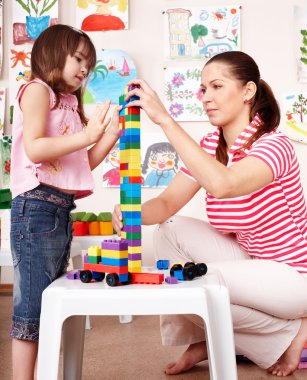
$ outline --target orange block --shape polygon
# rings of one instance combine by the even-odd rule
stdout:
[[[93,222],[89,222],[89,235],[100,235],[100,225],[99,221],[91,221]]]
[[[100,230],[99,234],[102,235],[113,235],[113,228],[112,221],[100,221]]]

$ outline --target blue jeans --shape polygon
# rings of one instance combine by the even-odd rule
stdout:
[[[11,249],[13,258],[14,270],[13,316],[10,335],[14,338],[31,341],[38,341],[39,335],[39,324],[42,293],[44,289],[65,272],[68,265],[72,235],[72,221],[69,212],[75,208],[74,195],[67,194],[44,185],[39,185],[37,188],[22,194],[13,199],[11,213]]]

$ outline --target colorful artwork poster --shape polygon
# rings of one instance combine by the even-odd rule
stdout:
[[[0,0],[0,76],[1,74],[2,69],[3,53],[3,19],[3,0]]]
[[[295,141],[298,141],[303,143],[307,143],[307,92],[299,92],[297,93],[292,93],[285,96],[283,106],[283,112],[282,114],[283,118],[283,122],[280,128],[288,137]]]
[[[12,140],[11,136],[9,136],[5,135],[0,138],[0,160],[1,164],[0,179],[0,184],[1,188],[9,188],[10,184],[10,176],[11,154],[11,150]]]
[[[178,121],[203,121],[208,119],[204,112],[203,106],[201,100],[202,96],[202,92],[200,88],[201,74],[202,67],[189,68],[185,67],[167,67],[164,72],[165,88],[165,105],[167,110],[174,119]]]
[[[35,41],[40,34],[42,32],[50,26],[58,23],[58,0],[12,0],[13,10],[12,9],[13,24],[13,45],[19,45]]]
[[[297,78],[300,83],[307,83],[307,20],[307,6],[294,6],[294,20],[295,26],[294,24],[295,46],[295,52],[297,64]]]
[[[5,100],[6,94],[5,89],[4,87],[0,87],[0,136],[3,136],[4,131],[5,107]]]
[[[180,167],[179,156],[172,146],[166,139],[164,135],[159,133],[145,133],[147,132],[141,134],[141,163],[142,187],[149,187],[162,188],[167,187],[178,171]],[[120,187],[120,157],[119,144],[116,144],[112,149],[102,164],[103,172],[102,178],[104,187]]]
[[[19,88],[23,84],[29,81],[31,74],[31,69],[30,62],[31,58],[32,44],[20,46],[12,46],[9,52],[9,72],[10,88],[9,95],[10,117],[10,124],[12,124],[13,112],[13,108]]]
[[[177,8],[167,8],[163,13],[164,17],[165,43],[165,58],[170,59],[209,59],[213,56],[225,51],[240,50],[240,14],[241,6],[217,6],[191,7],[190,6]]]
[[[89,79],[84,96],[84,103],[100,103],[110,99],[113,104],[118,104],[119,98],[122,94],[127,84],[130,80],[135,79],[137,74],[134,62],[127,53],[121,50],[97,50],[97,62],[94,71]]]
[[[76,14],[77,24],[80,29],[84,31],[100,31],[121,30],[128,29],[128,0],[77,0],[77,10]]]

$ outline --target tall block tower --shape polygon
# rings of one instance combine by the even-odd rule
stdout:
[[[125,93],[119,97],[119,104],[123,106],[119,116],[120,140],[120,203],[124,226],[121,234],[121,238],[126,239],[128,243],[128,270],[132,273],[140,273],[142,269],[141,253],[142,255],[141,210],[141,185],[142,181],[141,172],[141,157],[140,134],[140,107],[126,107],[127,103],[124,99],[128,91],[133,88],[125,88]],[[133,97],[128,101],[133,101],[137,97]]]

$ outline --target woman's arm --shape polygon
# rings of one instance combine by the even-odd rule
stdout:
[[[86,147],[94,143],[101,138],[104,131],[110,120],[106,120],[106,116],[110,105],[108,102],[101,106],[96,108],[94,115],[90,120],[87,127],[82,131],[72,135],[52,137],[46,137],[45,134],[49,111],[49,93],[47,88],[41,84],[37,83],[33,83],[26,88],[22,97],[20,104],[23,114],[23,127],[25,152],[31,161],[35,163],[54,159]]]
[[[249,194],[267,185],[272,182],[273,176],[271,169],[266,163],[255,157],[246,157],[228,168],[219,162],[205,151],[182,129],[178,123],[173,120],[166,110],[158,96],[144,80],[133,80],[128,85],[133,84],[140,87],[134,89],[128,93],[126,100],[135,95],[141,99],[131,102],[126,106],[140,106],[147,114],[152,121],[160,126],[170,142],[173,146],[188,169],[201,186],[216,198],[231,198]]]
[[[145,202],[142,206],[142,225],[151,225],[161,223],[163,222],[176,213],[191,200],[200,189],[200,185],[195,181],[189,178],[181,172],[178,172],[167,188],[157,197]],[[112,218],[113,225],[118,234],[123,226],[122,221],[122,216],[119,205],[117,205],[114,210]]]

